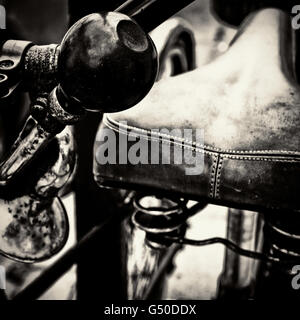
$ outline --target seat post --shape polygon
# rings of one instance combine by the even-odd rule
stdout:
[[[225,253],[223,269],[218,281],[218,299],[235,299],[242,300],[252,298],[258,266],[259,265],[258,261],[250,258],[242,256],[226,247]],[[229,208],[227,218],[227,233],[226,238],[236,244],[240,247],[247,250],[258,251],[260,252],[262,239],[261,234],[262,218],[260,214],[253,211],[241,210]]]
[[[295,286],[295,282],[297,274],[295,271],[295,266],[300,266],[300,220],[299,213],[291,212],[278,212],[280,213],[266,214],[265,216],[263,253],[276,257],[285,262],[281,264],[267,263],[261,263],[256,286],[256,298],[261,298],[270,297],[277,298],[284,295],[284,298],[300,298],[300,290]]]

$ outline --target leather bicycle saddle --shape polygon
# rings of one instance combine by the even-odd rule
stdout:
[[[289,16],[277,9],[265,9],[254,14],[245,21],[227,52],[209,64],[190,72],[158,82],[147,97],[135,107],[123,112],[105,115],[97,135],[95,145],[94,175],[97,182],[103,186],[115,186],[171,192],[194,199],[205,199],[212,203],[243,208],[285,209],[299,211],[300,204],[300,89],[294,75],[293,33]],[[196,154],[202,154],[204,167],[200,174],[186,174],[187,164],[175,160],[169,164],[160,164],[124,162],[125,156],[137,149],[137,140],[140,140],[140,149],[137,154],[145,151],[146,146],[150,157],[151,143],[157,142],[161,145],[169,145],[169,148],[159,148],[160,160],[168,157],[167,152],[171,152],[171,157],[178,153],[178,149],[191,151],[190,157]],[[183,138],[175,133],[186,128],[192,129],[193,133],[192,139]],[[195,137],[197,129],[202,129],[204,133],[204,141],[199,143]],[[106,163],[100,153],[108,146],[107,152],[112,159]],[[168,129],[171,134],[163,134],[162,128]],[[159,129],[153,134],[153,129]],[[139,137],[135,142],[133,137]]]

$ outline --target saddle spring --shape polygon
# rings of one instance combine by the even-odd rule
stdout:
[[[155,196],[145,195],[134,195],[133,204],[135,209],[131,219],[133,223],[137,228],[146,232],[146,243],[151,247],[157,249],[168,247],[172,244],[172,241],[166,240],[166,236],[179,237],[184,237],[187,225],[186,222],[188,216],[186,208],[187,201],[182,199],[176,199],[160,198]]]
[[[200,240],[188,239],[184,237],[188,226],[187,222],[188,218],[202,210],[206,206],[206,202],[198,202],[190,207],[187,200],[180,198],[165,198],[157,196],[141,194],[135,194],[132,199],[135,210],[131,218],[133,223],[137,228],[146,232],[145,240],[147,245],[155,249],[162,249],[168,247],[174,243],[182,245],[203,246],[215,244],[222,244],[229,249],[243,256],[263,261],[280,265],[290,264],[293,262],[297,262],[298,256],[293,259],[276,255],[270,252],[258,252],[243,249],[228,239],[216,237],[207,239]]]

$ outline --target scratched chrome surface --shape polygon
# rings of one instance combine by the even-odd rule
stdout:
[[[22,191],[15,197],[5,197],[5,192],[2,191],[0,202],[0,252],[4,255],[13,259],[25,262],[35,262],[44,260],[49,258],[60,250],[64,245],[67,239],[69,230],[67,216],[64,207],[59,199],[55,197],[59,190],[65,185],[73,171],[75,163],[74,141],[70,129],[67,128],[55,138],[59,147],[56,161],[48,169],[37,181],[34,189],[22,195]]]

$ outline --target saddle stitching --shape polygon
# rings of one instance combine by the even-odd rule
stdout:
[[[164,144],[170,145],[173,144],[178,146],[184,149],[189,149],[199,153],[203,153],[207,155],[220,155],[224,158],[239,160],[259,161],[276,162],[285,162],[296,163],[300,162],[300,159],[285,159],[275,158],[274,159],[275,155],[270,155],[265,157],[246,154],[245,156],[240,153],[273,153],[278,152],[289,154],[297,152],[295,151],[288,151],[284,150],[280,151],[276,150],[263,150],[236,151],[232,150],[230,151],[237,154],[225,154],[226,151],[221,149],[199,144],[182,138],[161,133],[153,132],[143,129],[128,125],[124,126],[124,125],[111,119],[105,118],[109,120],[104,123],[111,129],[117,132],[142,138],[149,141],[153,140],[159,141]],[[131,130],[141,131],[138,133],[125,131],[120,128],[122,126]],[[161,139],[165,136],[172,140],[172,142]],[[114,123],[120,126],[118,128],[114,127]],[[184,142],[191,144],[191,146],[187,146]],[[217,151],[211,151],[206,149],[213,149]],[[285,156],[287,155],[279,155],[276,157]],[[152,135],[157,135],[157,138]],[[179,140],[178,142],[175,140]]]
[[[220,154],[218,165],[217,168],[216,179],[215,196],[216,199],[220,198],[219,192],[220,190],[220,179],[222,167],[223,162],[223,158]]]
[[[219,157],[219,155],[217,154],[212,157],[214,158],[213,161],[211,170],[210,181],[210,192],[209,194],[210,198],[214,198],[215,187],[216,171],[218,161]]]

